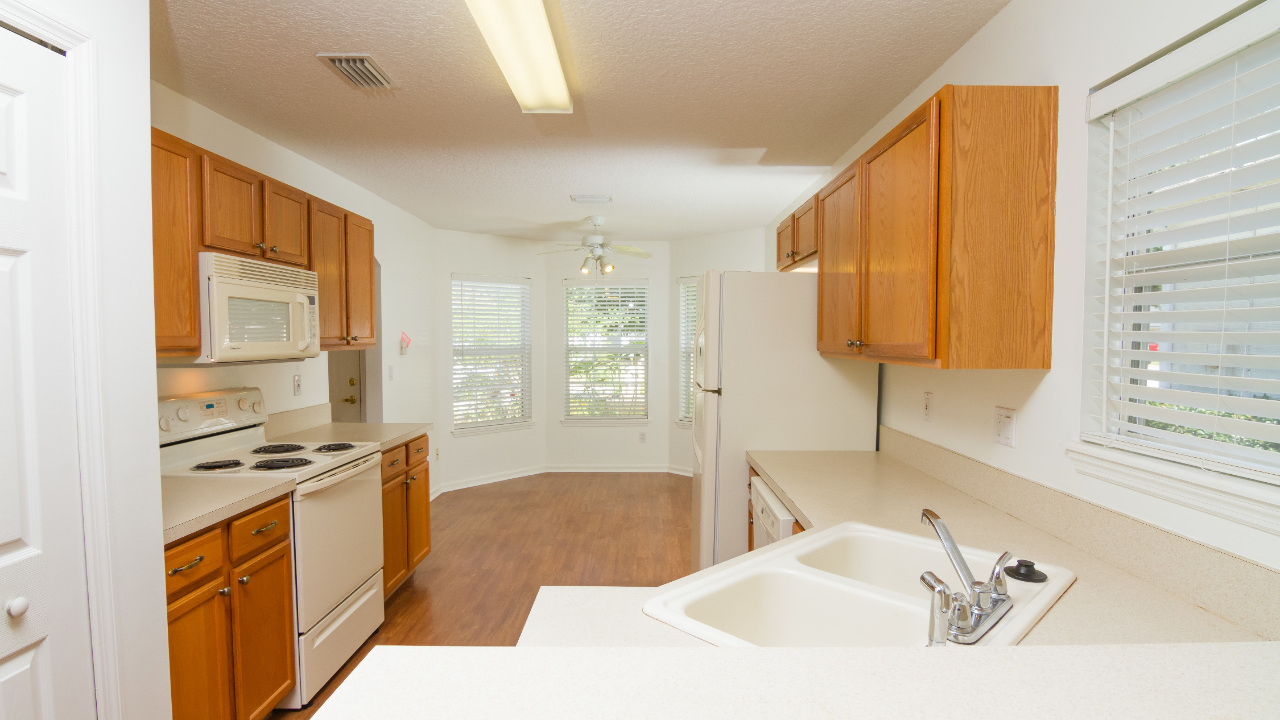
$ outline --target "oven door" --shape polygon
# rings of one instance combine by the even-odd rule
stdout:
[[[206,302],[202,303],[203,358],[210,362],[226,362],[316,357],[319,353],[317,295],[313,292],[305,293],[263,283],[216,276],[208,276]]]
[[[305,634],[382,568],[383,560],[383,534],[380,454],[375,453],[329,473],[299,484],[294,495],[294,547],[298,633]]]

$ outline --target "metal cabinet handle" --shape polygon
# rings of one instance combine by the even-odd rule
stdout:
[[[256,244],[253,246],[261,250],[266,248],[265,242],[261,242]]]
[[[426,451],[425,447],[422,448],[417,448],[419,449],[415,450],[415,454],[420,454]]]
[[[393,467],[398,464],[400,463],[400,459],[396,459],[391,461],[388,465],[388,467]]]
[[[231,593],[232,587],[226,587],[219,590],[218,594],[222,596],[229,596]]]
[[[349,339],[354,342],[358,342],[360,340],[359,336],[353,336]]]
[[[204,554],[196,557],[193,561],[183,566],[172,569],[167,572],[168,576],[173,576],[181,572],[195,568],[198,565],[205,559]]]
[[[859,340],[853,340],[851,339],[846,342],[847,347],[858,348],[864,347],[863,341]]]
[[[238,578],[238,582],[243,585],[249,584],[251,578],[250,574],[242,577]]]
[[[278,246],[271,246],[269,250],[273,253],[278,253]]]
[[[255,536],[265,532],[268,532],[276,527],[279,522],[274,520],[267,525],[252,531],[251,534]]]

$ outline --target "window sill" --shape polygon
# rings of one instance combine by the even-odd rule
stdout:
[[[1116,439],[1082,436],[1081,441],[1068,447],[1065,454],[1079,473],[1276,535],[1280,535],[1280,488],[1273,483],[1280,479],[1264,479],[1269,474],[1240,468],[1238,475],[1223,464],[1210,469],[1182,463],[1168,457],[1177,453],[1168,453]]]
[[[683,429],[693,429],[693,423],[692,419],[678,419],[674,421],[675,425]]]
[[[624,427],[647,426],[651,423],[649,419],[609,419],[601,418],[599,419],[561,419],[561,425],[569,427]]]
[[[533,421],[523,421],[525,422],[506,423],[490,425],[476,426],[453,429],[450,434],[454,437],[462,437],[520,430],[530,428],[534,425]]]

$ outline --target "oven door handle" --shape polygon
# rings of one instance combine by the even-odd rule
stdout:
[[[304,501],[308,495],[326,490],[343,482],[376,466],[380,468],[380,454],[376,454],[367,457],[346,469],[321,479],[305,482],[297,486],[295,492],[297,501]]]

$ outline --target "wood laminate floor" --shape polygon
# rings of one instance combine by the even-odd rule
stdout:
[[[549,585],[657,586],[687,574],[690,566],[691,480],[687,477],[658,473],[548,473],[444,493],[432,503],[432,552],[387,603],[385,622],[317,697],[310,707],[297,712],[276,711],[275,720],[302,720],[309,718],[374,645],[515,645],[539,587]]]

